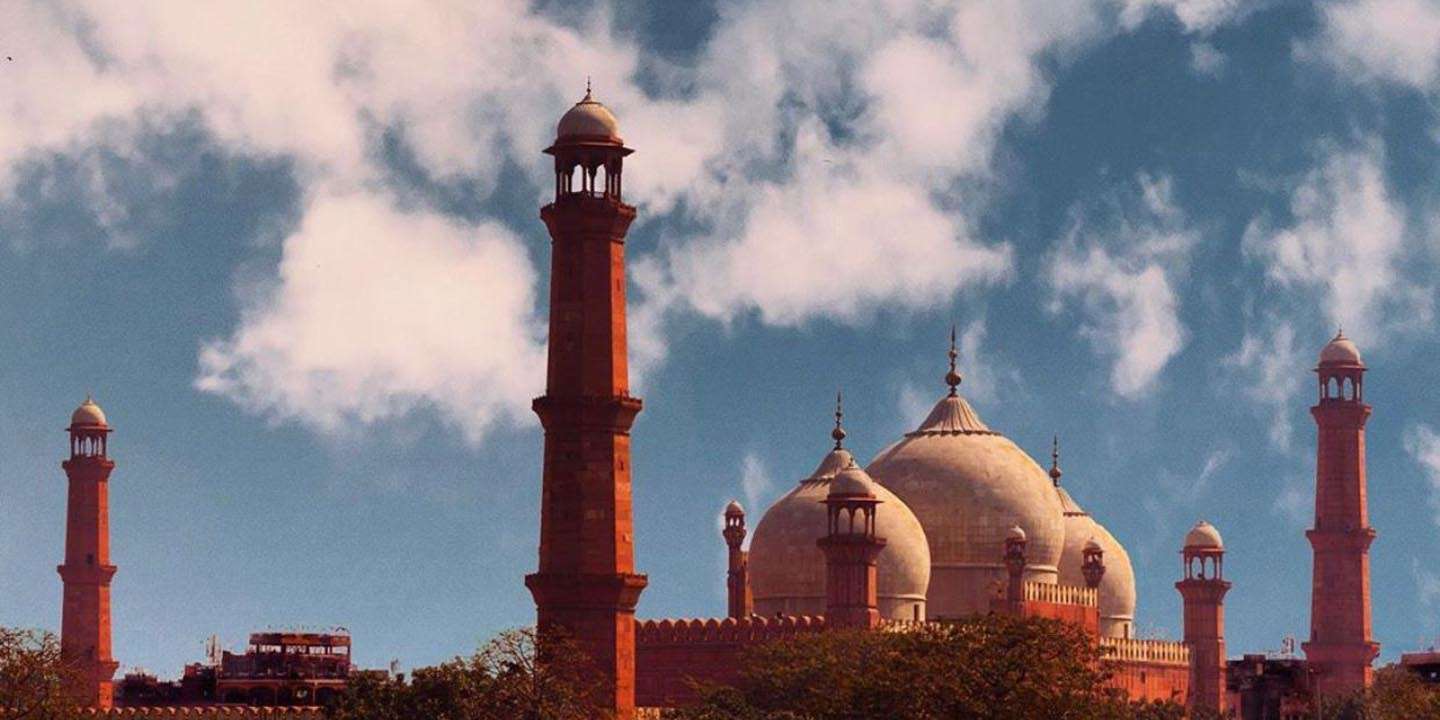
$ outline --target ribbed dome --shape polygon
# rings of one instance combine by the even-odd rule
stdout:
[[[933,617],[952,617],[988,612],[991,584],[1004,581],[1003,546],[1008,528],[1019,525],[1027,535],[1028,580],[1055,583],[1064,540],[1062,509],[1051,480],[1034,460],[1007,438],[989,429],[958,392],[941,399],[920,427],[880,453],[866,468],[875,481],[898,496],[918,516],[929,542],[932,566],[928,611]]]
[[[1344,336],[1342,331],[1337,334],[1322,350],[1319,357],[1319,364],[1323,366],[1364,366],[1357,346],[1348,338]]]
[[[579,137],[611,140],[619,144],[618,121],[608,108],[591,97],[588,88],[585,97],[562,116],[557,126],[557,138],[570,138]]]
[[[1211,549],[1223,549],[1223,541],[1217,529],[1206,521],[1201,520],[1186,534],[1184,548]]]
[[[1076,503],[1065,489],[1057,486],[1056,491],[1066,512],[1064,521],[1065,541],[1059,565],[1059,580],[1060,584],[1084,587],[1086,583],[1082,570],[1085,547],[1093,543],[1102,550],[1105,571],[1098,589],[1101,626],[1101,635],[1109,637],[1131,637],[1137,598],[1135,575],[1128,553],[1106,528],[1097,522]]]
[[[789,615],[819,615],[825,612],[825,560],[816,542],[827,532],[827,510],[824,501],[837,475],[855,463],[850,451],[836,448],[828,453],[814,472],[768,509],[755,528],[749,555],[750,578],[756,613],[769,617],[779,612]],[[878,483],[867,483],[881,504],[876,511],[876,534],[887,542],[878,559],[878,592],[881,617],[905,620],[926,618],[926,597],[930,576],[930,555],[922,525],[900,499]]]
[[[104,412],[89,396],[73,413],[71,422],[71,426],[94,427],[104,427],[108,426]]]

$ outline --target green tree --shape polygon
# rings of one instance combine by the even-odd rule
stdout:
[[[52,633],[0,627],[0,720],[71,720],[80,716],[80,711],[64,690],[66,683],[73,671],[61,658],[59,641]]]
[[[592,698],[596,688],[579,648],[566,638],[556,635],[547,637],[542,644],[535,630],[524,629],[502,632],[469,658],[457,658],[437,666],[417,669],[406,683],[393,678],[370,675],[358,677],[326,712],[334,720],[410,720],[421,717],[430,720],[593,720]],[[538,644],[545,645],[545,662],[539,660]]]
[[[667,713],[673,720],[716,720],[729,717],[750,720],[866,720],[873,718],[1011,720],[1169,720],[1184,715],[1177,705],[1132,703],[1107,685],[1108,676],[1092,638],[1079,628],[1055,621],[991,615],[958,622],[929,625],[902,632],[833,631],[783,640],[751,648],[743,654],[740,678],[734,687],[703,687],[699,704]]]
[[[1440,720],[1440,687],[1423,682],[1411,672],[1398,665],[1391,665],[1377,670],[1372,687],[1346,697],[1328,699],[1322,703],[1318,717],[1324,720]]]

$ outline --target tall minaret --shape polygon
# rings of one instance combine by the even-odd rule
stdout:
[[[587,91],[586,96],[559,120],[556,142],[545,151],[554,156],[555,199],[540,212],[552,238],[549,343],[546,394],[532,403],[545,432],[538,573],[525,577],[537,605],[537,624],[542,633],[561,628],[587,653],[599,680],[599,712],[624,720],[634,718],[635,664],[634,609],[647,578],[634,572],[629,429],[643,404],[629,395],[627,358],[624,239],[637,211],[621,201],[622,159],[633,151],[623,145],[614,116]]]
[[[67,523],[64,563],[57,568],[63,583],[61,657],[74,668],[74,674],[69,678],[67,691],[83,706],[104,709],[112,706],[112,680],[119,664],[112,658],[110,582],[116,571],[109,558],[108,482],[114,464],[107,456],[107,436],[111,432],[102,409],[88,398],[73,414],[70,428],[70,458],[61,464],[68,477]]]
[[[1313,551],[1311,630],[1309,641],[1302,645],[1311,668],[1316,672],[1316,691],[1321,695],[1338,695],[1370,685],[1372,677],[1371,664],[1380,649],[1372,638],[1369,560],[1368,551],[1376,533],[1368,524],[1364,427],[1372,408],[1364,403],[1363,376],[1366,370],[1356,345],[1341,333],[1322,349],[1318,366],[1319,402],[1310,409],[1318,427],[1315,527],[1307,532]]]
[[[730,501],[724,513],[724,526],[722,534],[726,542],[728,551],[727,590],[727,617],[739,619],[753,615],[753,599],[748,576],[748,553],[741,547],[746,536],[745,513],[738,501]]]
[[[1186,535],[1182,552],[1184,567],[1183,579],[1175,584],[1183,599],[1184,642],[1190,648],[1191,664],[1187,708],[1192,711],[1201,708],[1212,710],[1223,716],[1226,702],[1226,655],[1224,635],[1224,598],[1231,586],[1223,577],[1224,548],[1220,532],[1207,522],[1199,521]]]

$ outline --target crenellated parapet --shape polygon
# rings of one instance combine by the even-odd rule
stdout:
[[[138,720],[187,718],[193,720],[258,720],[272,718],[284,718],[288,720],[323,720],[324,710],[318,707],[260,707],[238,706],[196,706],[184,707],[168,706],[164,707],[130,707],[91,711],[90,716],[109,719],[131,719]]]
[[[636,697],[639,705],[659,707],[683,705],[694,700],[696,683],[730,684],[739,679],[741,656],[745,649],[765,643],[824,631],[827,627],[824,616],[790,616],[772,617],[752,616],[739,618],[637,620],[635,625],[636,647]]]
[[[636,643],[653,645],[672,644],[752,644],[821,631],[825,626],[824,616],[789,616],[774,618],[754,616],[748,618],[636,620]]]

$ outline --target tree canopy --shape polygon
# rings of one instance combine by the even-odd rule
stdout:
[[[417,669],[408,680],[373,674],[356,674],[336,703],[327,709],[327,717],[333,720],[498,720],[594,720],[591,697],[596,688],[580,651],[568,639],[555,635],[544,638],[546,662],[538,662],[540,639],[534,630],[524,629],[502,632],[469,658],[457,658],[437,666]]]
[[[63,688],[72,670],[61,659],[59,642],[53,634],[40,631],[0,627],[0,720],[71,720],[80,717],[80,711]]]
[[[1108,676],[1093,638],[1074,626],[1055,621],[990,615],[951,623],[925,625],[900,632],[834,631],[793,638],[755,647],[744,653],[740,680],[732,687],[703,687],[701,703],[667,713],[672,720],[858,720],[876,718],[1010,720],[1112,720],[1181,718],[1184,710],[1174,703],[1133,703],[1107,685]]]

